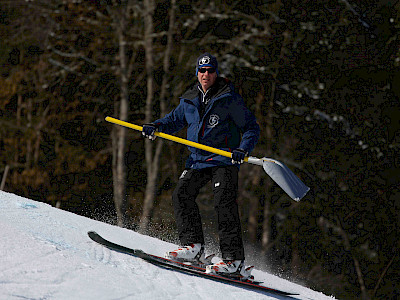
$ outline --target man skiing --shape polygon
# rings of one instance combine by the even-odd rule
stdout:
[[[176,221],[180,240],[182,247],[178,249],[167,253],[165,257],[183,261],[197,261],[204,262],[204,237],[199,209],[195,201],[201,188],[211,180],[214,195],[215,209],[217,214],[219,239],[222,256],[221,262],[207,266],[207,272],[216,272],[228,275],[235,274],[244,274],[244,252],[237,200],[239,166],[253,149],[259,138],[260,129],[253,114],[247,109],[241,96],[235,92],[231,83],[226,79],[219,76],[217,59],[209,53],[204,53],[197,58],[196,66],[197,83],[180,97],[180,104],[171,112],[164,117],[149,124],[144,124],[142,134],[151,140],[155,139],[155,131],[171,134],[187,127],[187,139],[196,142],[209,146],[232,152],[232,158],[228,158],[207,152],[193,147],[188,147],[191,153],[187,161],[185,169],[180,177],[172,197]]]

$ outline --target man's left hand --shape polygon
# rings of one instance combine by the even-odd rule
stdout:
[[[248,153],[244,150],[240,148],[236,148],[238,149],[233,150],[232,155],[232,164],[239,164],[239,165],[244,162],[244,159],[247,154]]]

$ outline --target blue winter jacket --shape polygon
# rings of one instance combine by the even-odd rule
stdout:
[[[214,89],[212,94],[211,99],[206,107],[202,117],[200,111],[200,92],[198,89],[199,84],[195,85],[180,97],[180,104],[171,112],[164,117],[154,122],[158,127],[158,131],[169,134],[173,134],[187,126],[187,139],[194,142],[231,152],[237,148],[241,148],[250,153],[253,149],[259,138],[260,128],[253,113],[247,108],[241,96],[234,92],[233,86],[224,78],[218,77],[215,83],[211,88]],[[188,147],[191,153],[187,161],[186,168],[200,169],[220,165],[232,165],[231,158],[225,157],[192,147]]]

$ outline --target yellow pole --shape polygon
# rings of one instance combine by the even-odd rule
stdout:
[[[226,151],[215,148],[198,143],[194,142],[184,139],[171,135],[160,132],[155,132],[155,136],[156,136],[169,140],[189,146],[193,147],[210,152],[216,154],[227,157],[231,158],[232,154],[231,152]],[[129,128],[140,131],[142,131],[142,126],[140,126],[117,119],[110,117],[106,117],[105,120],[109,122],[123,126]],[[246,157],[244,161],[248,161],[248,157]]]
[[[259,159],[255,157],[245,157],[244,161],[253,164],[263,166],[264,170],[290,197],[296,201],[299,201],[308,192],[309,188],[286,166],[278,161],[268,158]],[[155,132],[156,136],[176,142],[223,156],[231,158],[232,153],[194,142],[163,133],[159,132]],[[123,126],[140,131],[142,131],[142,127],[110,117],[106,117],[106,121]]]

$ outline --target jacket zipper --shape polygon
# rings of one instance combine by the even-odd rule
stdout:
[[[204,113],[202,120],[202,126],[199,133],[201,138],[204,137],[205,130],[205,126],[206,120],[205,122],[205,117],[212,108],[214,104],[215,101],[220,99],[221,98],[225,97],[224,94],[222,96],[215,98],[209,101],[213,101],[212,102],[208,107],[208,108]],[[198,109],[191,100],[187,99],[185,99],[185,102],[192,105],[196,107],[197,111],[199,110]],[[199,116],[200,116],[199,112],[198,111]]]
[[[206,123],[204,119],[203,122],[201,133],[201,137],[204,137],[205,127],[205,123]]]

